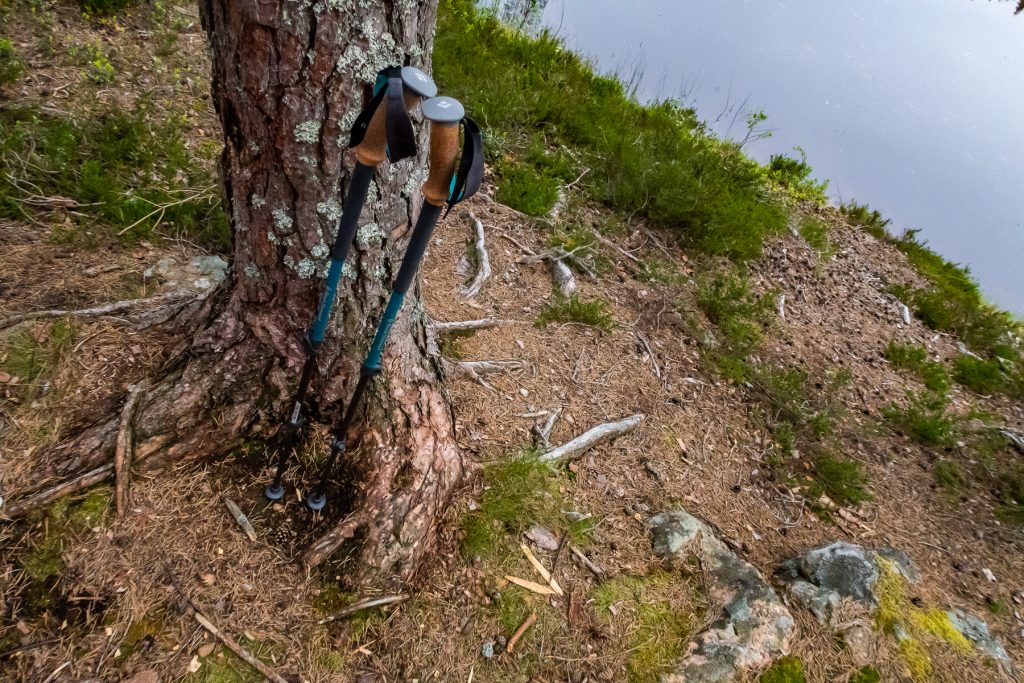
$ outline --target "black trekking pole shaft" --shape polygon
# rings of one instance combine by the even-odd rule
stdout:
[[[391,291],[387,305],[377,328],[373,342],[360,371],[360,377],[343,418],[332,434],[331,452],[317,486],[307,497],[307,506],[313,510],[322,509],[326,503],[325,492],[338,459],[346,451],[348,431],[371,379],[381,372],[383,350],[406,295],[411,287],[445,203],[448,199],[458,145],[459,125],[448,122],[442,124],[434,122],[431,129],[430,152],[430,172],[423,188],[424,201]]]

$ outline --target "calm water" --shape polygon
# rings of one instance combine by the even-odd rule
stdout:
[[[1014,17],[1009,3],[963,0],[761,1],[721,0],[550,0],[540,20],[575,49],[592,59],[601,72],[615,72],[627,79],[640,72],[639,98],[682,98],[719,132],[738,140],[746,134],[745,112],[764,110],[773,137],[749,144],[746,151],[761,160],[801,145],[819,179],[828,179],[832,197],[865,202],[893,220],[892,229],[918,228],[931,245],[950,259],[969,265],[991,301],[1024,316],[1024,15]]]

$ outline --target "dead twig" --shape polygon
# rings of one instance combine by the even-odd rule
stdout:
[[[548,584],[555,593],[560,596],[564,596],[564,593],[560,586],[549,571],[545,568],[535,556],[526,544],[520,543],[521,550],[536,571]]]
[[[83,318],[108,316],[135,308],[163,304],[174,303],[178,301],[198,298],[202,295],[187,291],[178,290],[162,294],[147,298],[120,301],[90,308],[71,310],[57,309],[28,312],[14,315],[0,320],[0,330],[4,330],[27,321],[48,318],[71,317]]]
[[[463,321],[441,322],[435,321],[431,324],[433,329],[436,334],[444,334],[466,332],[489,328],[519,324],[519,321],[498,319],[493,317],[489,317],[481,319]]]
[[[445,364],[449,375],[456,377],[464,377],[472,380],[491,391],[496,390],[482,378],[487,375],[500,373],[521,368],[525,365],[523,361],[513,360],[461,361],[457,362],[445,360]]]
[[[400,603],[408,600],[410,596],[407,594],[397,594],[393,595],[385,596],[374,598],[366,598],[355,602],[317,622],[322,625],[338,619],[342,619],[363,610]]]
[[[473,298],[481,292],[484,285],[491,276],[492,272],[488,252],[486,246],[485,236],[483,223],[470,211],[469,216],[475,224],[476,240],[474,244],[478,265],[477,272],[473,281],[468,288],[463,289],[463,294],[469,298]]]
[[[540,456],[541,462],[558,463],[577,458],[596,446],[607,442],[631,431],[645,419],[645,415],[637,414],[616,422],[605,423],[594,427],[577,437],[556,448],[550,450]]]
[[[242,529],[251,542],[257,542],[257,537],[255,529],[237,504],[231,499],[224,497],[223,502],[237,523]]]
[[[656,378],[660,380],[663,379],[660,367],[657,361],[657,358],[649,341],[643,333],[637,331],[634,333],[645,349],[652,362],[654,371]]]
[[[165,570],[172,584],[176,591],[188,605],[195,620],[212,635],[219,640],[236,655],[251,666],[267,679],[275,683],[288,683],[286,679],[254,656],[230,636],[222,631],[205,616],[192,599],[184,590],[174,576],[169,566],[165,565]]]
[[[603,570],[595,564],[581,551],[573,545],[569,544],[569,548],[574,557],[595,575],[599,580],[603,579],[605,575]]]
[[[551,450],[550,435],[555,423],[563,409],[561,406],[548,413],[545,423],[541,426],[534,425],[532,430],[540,446],[545,450]]]
[[[144,393],[146,383],[143,381],[133,385],[130,389],[121,412],[119,428],[117,435],[114,459],[115,483],[115,504],[117,517],[122,518],[127,511],[129,500],[130,470],[134,454],[134,423],[139,402]]]
[[[615,250],[629,260],[637,264],[641,264],[643,262],[639,258],[624,249],[611,240],[605,237],[595,230],[593,233],[598,242]]]
[[[114,473],[114,463],[109,463],[29,497],[12,504],[2,511],[8,519],[17,519],[59,498],[86,488],[108,479]]]
[[[528,629],[536,622],[537,618],[536,612],[532,612],[530,616],[519,626],[508,642],[506,648],[506,653],[512,653],[515,645],[525,632]]]

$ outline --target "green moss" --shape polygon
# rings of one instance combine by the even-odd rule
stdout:
[[[17,387],[23,398],[35,395],[40,385],[45,381],[51,379],[60,361],[75,341],[75,329],[72,323],[66,320],[60,319],[52,324],[41,342],[37,337],[37,329],[28,325],[20,327],[1,342],[3,350],[0,354],[0,370],[20,380]]]
[[[112,493],[109,487],[100,487],[92,491],[82,500],[72,507],[68,516],[68,526],[75,531],[84,531],[104,524],[111,509]]]
[[[865,666],[850,676],[848,683],[880,683],[881,677],[877,670],[870,666]]]
[[[767,166],[767,174],[770,179],[787,190],[795,200],[810,200],[823,204],[827,202],[826,190],[828,185],[827,181],[817,182],[811,178],[813,170],[807,162],[806,155],[803,149],[798,147],[796,151],[800,154],[800,160],[783,155],[772,155]]]
[[[603,582],[595,589],[592,595],[594,609],[599,618],[609,624],[613,621],[628,634],[629,659],[627,666],[628,679],[637,683],[656,680],[678,661],[694,628],[698,615],[686,613],[673,604],[669,596],[670,591],[678,588],[679,579],[665,571],[658,570],[643,576],[623,576]],[[616,617],[610,613],[613,606],[619,612]]]
[[[565,323],[576,323],[596,328],[607,334],[615,328],[615,321],[611,314],[607,303],[601,299],[595,299],[587,301],[580,299],[576,294],[568,298],[555,298],[541,313],[536,320],[536,327],[545,327],[549,324],[558,322]]]
[[[550,528],[567,529],[566,524],[560,511],[559,474],[538,459],[536,452],[520,452],[511,458],[485,466],[483,474],[484,490],[477,510],[469,512],[462,521],[463,540],[462,549],[466,557],[491,555],[502,552],[508,534],[517,535],[533,524],[542,524]]]
[[[759,678],[759,683],[804,683],[806,680],[802,660],[796,657],[783,657],[772,664]]]
[[[355,597],[350,593],[345,591],[334,581],[325,580],[321,586],[319,594],[314,597],[312,601],[313,606],[319,611],[324,614],[330,614],[339,610],[352,602]]]

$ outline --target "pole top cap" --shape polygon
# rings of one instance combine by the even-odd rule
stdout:
[[[461,121],[465,114],[464,106],[457,100],[451,97],[445,96],[439,96],[425,100],[421,105],[421,110],[424,116],[429,120],[435,123],[446,124],[453,124]]]
[[[406,87],[422,97],[427,98],[434,97],[437,93],[437,88],[435,82],[425,73],[416,67],[406,66],[401,69],[402,78]]]

